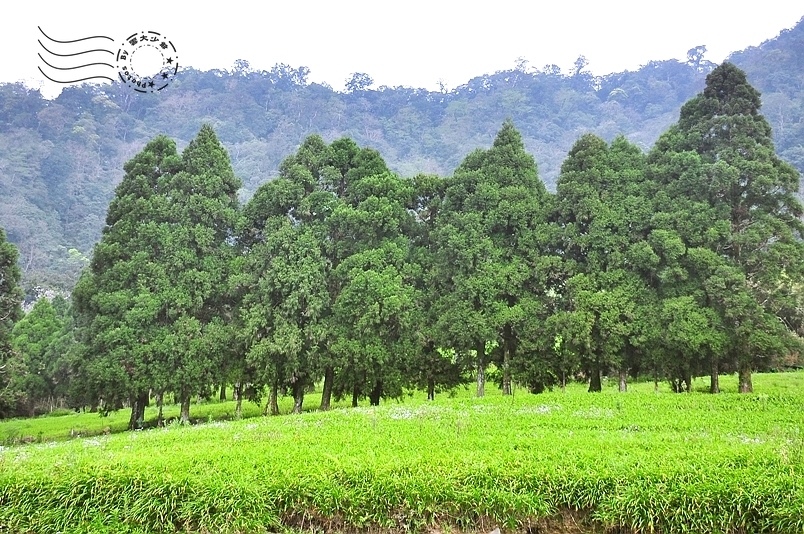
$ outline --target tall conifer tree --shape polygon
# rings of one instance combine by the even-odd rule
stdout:
[[[182,403],[181,420],[189,420],[189,396],[203,392],[219,378],[221,346],[214,332],[224,306],[229,249],[238,207],[236,194],[241,182],[233,174],[227,156],[211,128],[205,125],[180,157],[172,140],[160,135],[123,167],[126,173],[110,205],[102,238],[95,248],[89,270],[82,275],[73,295],[84,361],[82,373],[91,402],[104,410],[117,409],[127,402],[133,407],[129,427],[141,426],[150,391],[175,393]]]
[[[495,356],[502,370],[502,387],[504,394],[511,394],[512,373],[522,333],[528,322],[537,320],[544,284],[535,282],[541,274],[542,253],[545,245],[545,204],[548,198],[545,186],[539,179],[535,160],[525,151],[521,136],[510,121],[505,121],[489,150],[479,149],[467,156],[448,181],[435,235],[440,297],[434,304],[440,315],[439,324],[442,343],[461,352],[475,351],[477,371],[477,396],[483,396],[485,389],[485,369],[491,357]]]
[[[18,258],[18,252],[15,246],[7,241],[5,231],[0,227],[0,417],[13,413],[15,409],[21,393],[10,386],[16,373],[22,370],[21,362],[13,358],[10,335],[14,324],[22,315],[20,304],[23,298],[23,293],[20,285],[21,273],[17,264]]]
[[[775,155],[770,126],[760,112],[760,94],[747,81],[745,73],[727,61],[708,74],[704,91],[683,106],[677,123],[659,139],[651,155],[653,173],[669,194],[668,199],[684,212],[663,218],[672,223],[689,245],[703,247],[715,253],[705,263],[696,263],[709,304],[718,310],[729,336],[729,358],[739,371],[740,392],[751,392],[751,370],[790,349],[790,326],[780,322],[775,313],[794,295],[794,282],[800,280],[804,256],[802,207],[796,196],[800,178],[798,171]],[[690,227],[689,220],[699,221]]]
[[[554,220],[559,229],[560,248],[568,278],[560,294],[560,306],[553,321],[560,329],[556,332],[565,348],[579,355],[581,365],[590,377],[589,391],[601,391],[601,373],[611,369],[619,372],[621,390],[625,390],[627,371],[636,367],[637,354],[647,328],[639,309],[648,304],[650,296],[638,270],[651,261],[642,251],[642,241],[645,237],[650,217],[650,206],[645,197],[644,157],[637,147],[620,137],[609,146],[599,137],[587,133],[576,142],[563,165],[559,179]]]

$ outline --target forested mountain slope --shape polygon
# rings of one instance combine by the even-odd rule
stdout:
[[[448,175],[472,149],[489,146],[503,119],[511,118],[521,132],[527,150],[534,155],[547,188],[553,190],[560,166],[573,143],[583,134],[591,131],[610,141],[621,132],[645,151],[678,116],[680,105],[703,88],[705,76],[714,65],[703,59],[703,48],[691,49],[687,63],[674,60],[650,62],[637,71],[593,77],[580,57],[572,71],[564,74],[554,65],[535,70],[522,63],[511,70],[480,76],[450,91],[434,92],[403,87],[373,89],[358,75],[345,93],[307,81],[309,69],[278,65],[269,72],[251,70],[246,61],[238,61],[231,71],[185,71],[167,91],[154,95],[141,95],[119,86],[67,88],[53,101],[44,100],[40,93],[17,84],[0,84],[0,225],[20,250],[20,262],[27,290],[38,284],[70,290],[99,236],[114,188],[123,176],[122,165],[160,132],[178,140],[181,150],[205,122],[212,125],[230,154],[235,172],[245,185],[240,196],[247,199],[262,182],[276,176],[279,164],[309,133],[320,133],[327,142],[347,135],[361,145],[377,148],[392,170],[408,177],[420,172]],[[772,124],[779,154],[804,171],[804,19],[795,27],[756,47],[734,54],[731,60],[747,72],[750,83],[763,92],[764,112]]]

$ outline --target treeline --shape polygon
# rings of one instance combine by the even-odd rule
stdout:
[[[249,199],[262,183],[277,176],[280,163],[310,134],[319,133],[328,143],[345,136],[380,152],[391,170],[407,177],[422,172],[448,176],[474,147],[490,145],[503,120],[510,117],[518,127],[526,148],[538,160],[540,177],[553,193],[563,160],[580,134],[593,132],[610,143],[620,132],[646,152],[678,116],[681,105],[703,89],[706,75],[716,66],[705,59],[705,46],[690,48],[686,60],[651,61],[634,71],[593,76],[583,56],[569,70],[517,61],[511,68],[479,75],[453,88],[433,91],[418,88],[376,86],[366,73],[356,73],[343,92],[313,81],[309,68],[279,64],[265,71],[238,60],[232,68],[209,70],[183,69],[168,90],[156,95],[137,95],[122,83],[65,88],[53,101],[20,84],[0,84],[0,224],[18,249],[27,305],[49,288],[67,295],[74,287],[104,226],[104,215],[122,175],[120,168],[158,134],[169,135],[181,149],[209,122],[229,154],[235,174],[244,180],[240,200]],[[763,110],[774,129],[774,142],[778,155],[804,173],[804,22],[772,39],[731,57],[763,95]]]
[[[159,133],[170,136],[180,148],[186,146],[204,123],[211,124],[231,158],[236,175],[244,180],[240,199],[250,198],[262,182],[275,178],[283,158],[294,151],[308,135],[317,133],[329,142],[345,136],[381,152],[390,169],[407,177],[421,171],[445,176],[476,146],[489,146],[501,122],[509,116],[520,128],[526,148],[538,157],[542,179],[553,190],[561,162],[581,131],[593,131],[610,141],[618,131],[646,149],[673,120],[681,104],[702,88],[706,71],[698,72],[692,65],[674,60],[653,64],[637,73],[611,75],[598,83],[585,69],[563,75],[556,67],[539,71],[520,64],[516,69],[480,76],[448,92],[398,87],[371,88],[355,84],[345,93],[308,80],[309,69],[278,65],[270,71],[255,71],[242,61],[231,70],[199,71],[185,68],[167,92],[150,98],[132,93],[124,84],[65,88],[52,102],[21,85],[0,84],[0,224],[20,251],[24,285],[28,303],[41,292],[37,287],[71,291],[97,242],[124,163]]]
[[[237,400],[267,401],[265,410],[276,413],[278,395],[292,394],[298,413],[311,386],[323,382],[321,409],[328,409],[332,398],[369,399],[372,404],[402,395],[404,388],[426,388],[429,397],[473,379],[483,396],[488,368],[506,395],[516,382],[537,393],[576,379],[589,380],[589,391],[600,391],[602,375],[617,376],[624,391],[629,377],[646,376],[670,381],[676,391],[689,391],[695,376],[711,375],[711,392],[716,393],[719,373],[739,372],[740,392],[751,392],[751,372],[798,363],[802,330],[802,207],[796,196],[800,174],[775,154],[769,125],[760,112],[759,94],[736,66],[726,62],[708,74],[704,91],[683,106],[680,117],[647,154],[622,136],[609,143],[590,133],[579,138],[562,164],[555,195],[547,190],[513,123],[506,120],[490,148],[472,151],[448,178],[423,173],[407,180],[390,171],[379,152],[343,138],[330,143],[313,134],[281,164],[279,177],[262,185],[242,208],[237,200],[241,184],[212,128],[206,125],[180,155],[173,140],[159,135],[124,166],[125,175],[108,210],[103,235],[72,296],[71,313],[62,301],[42,301],[10,331],[12,350],[5,356],[0,415],[31,412],[45,401],[105,411],[131,405],[131,429],[142,424],[145,405],[171,395],[182,404],[181,418],[188,421],[192,396],[212,396],[221,385],[234,384]]]

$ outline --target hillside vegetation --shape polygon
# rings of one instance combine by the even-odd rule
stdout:
[[[248,199],[262,183],[278,175],[279,164],[310,134],[318,133],[328,142],[348,136],[360,145],[378,149],[392,170],[409,177],[418,173],[449,174],[468,153],[478,147],[489,147],[502,120],[511,118],[521,131],[526,149],[536,158],[543,181],[553,191],[564,158],[575,141],[584,133],[594,133],[609,141],[621,133],[646,152],[677,116],[682,104],[703,88],[705,75],[715,66],[705,60],[704,47],[691,48],[688,61],[653,61],[636,71],[592,77],[582,57],[569,73],[550,65],[537,69],[522,63],[510,70],[479,76],[449,91],[436,92],[404,87],[372,87],[369,76],[357,76],[344,93],[308,81],[309,69],[279,64],[269,72],[251,70],[246,61],[238,61],[232,69],[210,71],[184,70],[169,91],[156,95],[138,95],[121,86],[67,88],[53,102],[18,84],[0,84],[0,224],[20,251],[20,263],[29,297],[35,285],[71,290],[101,233],[106,208],[122,176],[121,167],[154,136],[162,133],[176,139],[182,149],[206,122],[213,126],[231,156],[235,173],[243,182],[241,200]],[[747,72],[750,83],[763,93],[764,110],[774,130],[777,150],[782,157],[804,171],[804,23],[757,47],[734,54],[732,61]]]
[[[775,153],[769,124],[760,111],[760,96],[740,69],[727,61],[707,74],[705,89],[690,100],[647,155],[621,135],[609,143],[594,134],[582,134],[564,160],[554,194],[546,188],[516,126],[505,120],[490,148],[471,151],[448,178],[424,173],[408,179],[392,172],[378,151],[343,137],[330,143],[314,134],[280,164],[280,176],[263,184],[243,207],[236,196],[241,184],[213,127],[205,124],[182,152],[168,136],[157,136],[123,166],[125,173],[109,205],[102,236],[69,301],[42,299],[21,319],[15,247],[0,240],[4,256],[0,278],[7,283],[0,300],[0,417],[30,415],[64,407],[109,413],[130,406],[129,429],[142,428],[149,403],[163,406],[168,395],[181,404],[181,422],[190,422],[191,401],[233,384],[236,399],[267,400],[266,411],[277,412],[281,394],[294,398],[293,412],[302,412],[308,389],[323,380],[320,410],[327,410],[334,399],[370,400],[372,405],[400,397],[405,389],[425,389],[430,397],[474,380],[480,398],[488,380],[509,396],[518,383],[534,394],[578,380],[588,381],[590,392],[601,391],[604,376],[617,376],[620,391],[640,376],[670,382],[675,392],[690,391],[695,376],[710,375],[710,393],[718,393],[721,372],[738,372],[740,392],[753,392],[752,373],[800,366],[804,328],[804,247],[798,171]]]

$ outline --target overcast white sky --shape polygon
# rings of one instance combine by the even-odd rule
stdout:
[[[54,40],[72,40],[101,34],[116,39],[104,45],[111,48],[133,33],[152,29],[167,36],[178,49],[180,64],[202,69],[230,69],[236,59],[246,59],[254,68],[269,70],[276,62],[311,68],[310,81],[325,82],[340,90],[351,72],[368,72],[378,85],[401,85],[436,89],[441,79],[450,89],[479,75],[513,67],[520,56],[528,60],[532,68],[554,63],[566,71],[581,53],[589,60],[589,69],[597,75],[639,67],[650,60],[685,58],[687,50],[697,45],[707,45],[706,59],[719,63],[731,52],[758,44],[795,25],[804,14],[804,4],[788,0],[765,0],[746,9],[741,2],[686,0],[655,2],[622,0],[596,1],[571,0],[518,2],[510,0],[477,3],[424,0],[389,1],[329,0],[246,2],[239,0],[206,3],[171,0],[99,1],[37,1],[8,3],[2,16],[0,82],[24,81],[51,96],[61,88],[39,74],[39,25]]]

